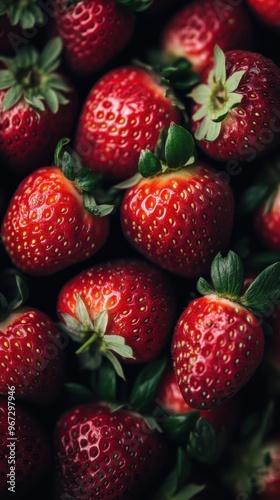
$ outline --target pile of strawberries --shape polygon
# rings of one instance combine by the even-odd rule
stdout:
[[[0,0],[0,412],[0,499],[81,500],[190,500],[275,500],[280,498],[280,187],[280,4],[275,0]]]

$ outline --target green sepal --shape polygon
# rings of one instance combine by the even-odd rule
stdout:
[[[158,73],[159,73],[161,82],[165,85],[174,89],[182,91],[188,91],[200,82],[200,76],[191,69],[192,67],[191,63],[185,58],[181,57],[173,60],[170,64],[166,65],[159,66],[156,68]]]
[[[171,169],[178,169],[188,164],[193,162],[195,151],[195,143],[193,137],[189,131],[185,128],[181,126],[174,123],[171,123],[169,127],[166,139],[165,146],[165,154],[166,162],[167,166]]]
[[[101,365],[99,369],[94,373],[94,380],[92,376],[92,386],[94,391],[96,392],[99,399],[110,402],[116,402],[117,396],[117,382],[116,371],[111,363],[106,360],[103,360]]]
[[[138,375],[132,388],[130,395],[130,403],[131,407],[137,411],[143,411],[148,408],[153,401],[155,397],[159,382],[166,367],[167,363],[167,358],[153,360],[145,365]]]
[[[153,5],[153,0],[117,0],[117,4],[118,3],[128,8],[134,12],[141,12],[146,10],[151,7],[152,3]]]
[[[0,0],[0,16],[6,14],[8,17],[11,25],[14,26],[20,25],[22,29],[26,30],[33,28],[37,24],[43,24],[44,20],[44,14],[42,9],[38,4],[37,0],[30,0],[18,2],[19,1],[5,0]]]
[[[252,310],[255,315],[263,317],[272,314],[276,304],[280,303],[280,262],[273,263],[258,274],[258,275],[250,285],[242,296],[240,300],[244,306]]]
[[[221,454],[224,450],[227,443],[227,436],[225,431],[223,428],[218,435],[209,420],[204,417],[199,417],[196,423],[195,429],[190,433],[189,442],[187,445],[187,451],[189,456],[201,463],[208,464],[213,464],[220,458]]]
[[[0,272],[1,287],[0,296],[0,320],[2,320],[6,317],[13,311],[17,309],[26,302],[29,296],[29,287],[26,278],[24,274],[18,270],[14,268],[8,268]]]
[[[257,184],[250,186],[245,192],[241,198],[238,204],[237,210],[240,215],[254,212],[261,204],[263,202],[267,199],[269,195],[273,195],[273,190],[275,190],[275,185],[274,187],[266,183],[257,183]]]
[[[149,177],[153,176],[162,171],[162,168],[161,163],[157,157],[149,150],[142,150],[140,153],[138,165],[138,170],[142,177],[146,178]]]
[[[212,286],[203,278],[199,278],[197,285],[197,290],[203,295],[215,293],[224,297],[234,300],[238,300],[240,297],[244,281],[244,271],[242,262],[239,256],[234,252],[230,250],[226,256],[224,257],[219,253],[215,256],[211,264],[210,273],[213,286]]]

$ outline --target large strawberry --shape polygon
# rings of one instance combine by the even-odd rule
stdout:
[[[64,350],[67,345],[67,339],[63,338],[53,320],[48,315],[41,311],[23,303],[27,298],[25,285],[20,273],[8,273],[9,278],[15,280],[18,290],[13,301],[3,300],[4,296],[1,289],[0,342],[0,358],[1,362],[0,381],[0,394],[7,396],[9,385],[15,386],[14,393],[16,398],[45,404],[55,401],[61,392],[65,374],[65,355]],[[1,275],[1,287],[4,279]]]
[[[140,363],[147,362],[157,357],[166,344],[174,326],[176,314],[176,303],[175,290],[164,272],[151,264],[141,259],[132,259],[128,258],[105,261],[81,272],[69,280],[63,287],[59,293],[57,306],[58,318],[72,330],[72,339],[84,344],[78,352],[86,351],[93,356],[100,353],[108,357],[114,364],[119,372],[119,364],[115,358],[114,353],[122,361],[130,363]]]
[[[62,139],[58,144],[55,153],[55,165],[42,167],[34,171],[21,181],[11,199],[3,219],[1,231],[2,241],[7,252],[14,265],[25,272],[36,276],[52,274],[68,266],[84,260],[95,254],[104,244],[109,233],[109,219],[107,215],[112,210],[112,206],[106,205],[98,205],[92,194],[96,181],[91,171],[77,164],[74,158],[64,146],[68,143],[67,139]]]
[[[85,165],[95,172],[102,173],[109,182],[117,182],[127,179],[137,172],[137,167],[140,151],[146,148],[154,149],[157,140],[163,126],[168,126],[172,121],[179,123],[181,119],[180,111],[174,104],[172,97],[166,95],[167,87],[159,82],[155,75],[143,68],[130,66],[118,67],[104,74],[93,87],[85,101],[79,120],[75,140],[75,146]]]
[[[234,252],[230,251],[227,256],[223,257],[219,254],[214,258],[211,267],[212,288],[203,277],[199,279],[197,285],[198,290],[203,296],[192,300],[182,313],[178,320],[174,331],[171,348],[176,378],[178,384],[185,400],[190,406],[199,409],[209,409],[219,405],[237,393],[241,388],[245,386],[260,364],[263,357],[264,347],[264,315],[267,308],[272,308],[280,289],[280,263],[273,264],[260,273],[243,294],[243,268],[241,260]]]
[[[139,175],[134,184],[124,183],[119,186],[128,187],[121,202],[121,221],[123,233],[132,246],[150,260],[165,269],[184,277],[196,277],[209,271],[211,262],[216,253],[225,249],[229,242],[231,235],[234,211],[234,198],[231,188],[219,175],[215,170],[199,160],[195,160],[194,141],[192,135],[184,128],[173,123],[168,130],[163,130],[155,154],[148,150],[142,151],[139,163]]]
[[[121,408],[115,409],[104,403],[97,404],[84,404],[72,408],[62,415],[57,423],[55,436],[56,450],[55,499],[82,500],[97,498],[107,499],[144,498],[140,495],[146,494],[163,469],[166,462],[167,452],[166,443],[162,434],[155,429],[151,429],[140,414]]]
[[[3,163],[15,174],[22,177],[34,169],[51,161],[54,148],[56,144],[61,138],[70,134],[74,123],[77,106],[77,96],[75,90],[70,87],[66,76],[57,72],[60,64],[60,56],[62,48],[61,38],[57,37],[49,41],[40,54],[30,43],[25,45],[12,57],[1,56],[0,60],[3,64],[0,71],[0,155]]]
[[[253,23],[242,2],[232,2],[232,0],[221,0],[217,1],[209,0],[193,0],[176,11],[166,23],[161,34],[161,47],[162,55],[167,61],[176,58],[185,57],[192,65],[193,70],[199,73],[210,63],[213,57],[214,46],[217,44],[225,51],[236,49],[252,49],[254,42],[253,27]]]
[[[9,396],[5,398],[0,397],[0,443],[1,447],[0,460],[0,492],[1,500],[7,500],[13,497],[22,500],[30,497],[36,486],[38,486],[48,473],[51,462],[51,449],[45,428],[39,423],[38,418],[20,404],[16,399],[14,391],[14,385],[9,385]]]
[[[247,0],[247,4],[252,12],[260,22],[270,27],[280,29],[280,5],[278,0]]]
[[[151,0],[74,0],[70,1],[64,0],[57,0],[54,14],[54,18],[57,30],[59,34],[63,39],[65,59],[71,71],[81,74],[92,74],[98,71],[104,67],[125,47],[134,33],[135,25],[135,17],[134,10],[139,11],[149,6]]]
[[[277,146],[280,132],[280,118],[279,114],[280,100],[279,88],[280,82],[280,68],[271,60],[261,54],[249,51],[239,50],[229,51],[224,53],[219,46],[215,46],[214,61],[205,70],[200,84],[191,91],[190,96],[193,100],[192,119],[192,129],[199,147],[212,158],[228,162],[234,162],[235,167],[240,162],[251,162]]]

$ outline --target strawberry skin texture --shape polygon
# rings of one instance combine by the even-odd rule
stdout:
[[[235,72],[245,70],[246,72],[243,76],[236,92],[243,96],[240,104],[231,110],[223,121],[221,131],[217,139],[211,141],[197,140],[198,146],[213,159],[224,161],[231,161],[250,162],[266,154],[278,145],[280,128],[280,118],[279,114],[280,104],[280,70],[273,61],[260,54],[249,51],[237,50],[226,52],[226,70],[227,78]],[[206,83],[212,66],[210,64],[203,75],[201,83]],[[194,135],[201,121],[192,121],[192,128]],[[193,106],[192,115],[198,108],[197,104]]]
[[[246,11],[242,2],[233,4],[231,0],[225,0],[217,2],[210,0],[197,0],[191,2],[176,12],[174,16],[166,23],[161,35],[161,39],[162,51],[166,57],[186,57],[192,65],[192,70],[200,74],[213,58],[213,53],[214,47],[217,43],[223,51],[235,49],[251,49],[253,45],[253,33],[252,22]]]
[[[142,149],[154,149],[161,130],[163,126],[168,126],[171,122],[180,123],[180,112],[172,103],[172,99],[164,95],[167,88],[157,82],[155,78],[146,71],[135,67],[126,66],[121,68],[117,68],[105,74],[92,88],[85,102],[81,113],[75,138],[75,144],[77,151],[82,158],[84,164],[95,172],[102,174],[110,182],[117,182],[125,180],[133,176],[137,171],[139,156]]]
[[[32,491],[45,477],[51,462],[51,449],[47,435],[45,430],[31,412],[21,406],[16,400],[14,405],[9,405],[7,398],[0,398],[0,443],[1,447],[0,470],[0,490],[1,500],[7,500],[13,496],[18,499],[28,498],[26,495]],[[15,466],[15,481],[16,485],[14,493],[8,491],[9,484],[7,482],[11,466]],[[15,418],[15,431],[11,430],[14,434],[14,442],[8,431],[8,420]],[[13,459],[11,443],[15,442],[15,463],[9,463],[9,460]]]
[[[95,254],[106,241],[109,231],[109,218],[93,216],[83,208],[82,196],[78,192],[71,181],[67,180],[58,167],[49,166],[38,169],[25,178],[19,185],[12,198],[5,214],[2,224],[2,240],[7,252],[15,266],[27,273],[38,276],[49,275],[73,264],[86,259]]]
[[[46,404],[54,401],[61,392],[64,379],[65,360],[62,341],[59,333],[53,321],[44,313],[35,309],[22,307],[0,322],[0,356],[1,360],[0,385],[0,394],[7,395],[8,385],[15,385],[15,396],[22,399]]]
[[[191,407],[198,409],[210,409],[219,405],[234,395],[246,384],[261,362],[264,349],[264,334],[258,319],[248,310],[239,304],[215,295],[209,295],[205,297],[201,297],[191,302],[181,315],[174,330],[171,349],[176,379],[185,400]]]
[[[151,261],[167,270],[184,277],[197,277],[209,271],[212,258],[220,251],[226,247],[230,239],[234,209],[234,198],[231,188],[215,172],[205,165],[200,164],[175,171],[171,174],[167,173],[141,180],[137,184],[126,191],[121,206],[121,221],[123,233],[129,242],[141,253]]]
[[[247,3],[253,14],[257,16],[257,17],[261,22],[266,24],[271,27],[278,28],[280,27],[280,5],[278,0],[247,0]]]
[[[23,177],[37,168],[52,162],[56,144],[62,137],[66,137],[71,134],[73,127],[77,109],[77,96],[73,90],[69,95],[69,102],[60,107],[56,115],[47,107],[42,111],[36,111],[26,102],[22,99],[11,108],[5,111],[2,110],[2,104],[6,91],[0,90],[0,153],[2,160],[18,177]]]
[[[130,39],[134,31],[135,23],[135,18],[132,12],[128,9],[124,8],[115,0],[94,0],[78,1],[65,9],[65,0],[59,0],[57,4],[54,17],[56,24],[56,28],[59,34],[63,39],[65,59],[69,67],[73,72],[86,74],[94,73],[101,69],[123,49]]]
[[[149,429],[142,416],[122,409],[111,411],[107,404],[87,404],[74,407],[62,416],[56,425],[56,494],[55,499],[84,500],[91,498],[114,499],[135,498],[145,486],[147,491],[149,481],[153,480],[161,472],[166,459],[166,446],[164,438],[158,431]]]
[[[157,357],[167,342],[173,328],[176,316],[176,307],[175,290],[163,272],[152,265],[144,261],[132,259],[120,259],[113,261],[108,261],[81,272],[67,283],[59,293],[57,306],[58,316],[63,323],[62,313],[68,313],[76,319],[76,294],[79,293],[87,306],[88,312],[93,322],[96,316],[107,308],[109,317],[106,334],[120,335],[125,338],[127,344],[132,348],[135,359],[125,359],[126,363],[137,363],[147,362]]]
[[[267,211],[267,203],[265,200],[257,210],[254,216],[254,225],[256,233],[266,248],[279,252],[280,250],[280,189],[278,188],[271,201],[269,205],[269,209]]]

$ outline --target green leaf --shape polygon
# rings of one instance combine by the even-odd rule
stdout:
[[[9,89],[5,95],[4,100],[3,98],[2,108],[4,112],[13,107],[20,99],[23,95],[23,91],[21,86],[16,84]]]
[[[193,410],[186,414],[171,414],[162,418],[161,425],[164,433],[170,441],[179,443],[185,442],[188,440],[190,432],[194,429],[196,423],[199,417],[199,411]]]
[[[229,251],[227,255],[224,258],[220,253],[213,259],[210,272],[212,281],[216,292],[221,295],[233,299],[233,300],[240,297],[244,281],[244,274],[243,265],[241,260],[239,256],[233,251]]]
[[[83,198],[84,206],[87,211],[93,215],[97,217],[101,217],[106,216],[112,213],[114,209],[114,205],[105,204],[97,205],[96,200],[95,202],[94,196],[86,193],[84,193]]]
[[[249,187],[245,192],[241,198],[239,202],[238,208],[238,212],[240,215],[254,212],[273,190],[273,187],[266,183],[262,182],[263,183],[258,183]]]
[[[97,373],[97,387],[94,389],[97,389],[98,397],[102,400],[111,402],[115,402],[117,398],[117,383],[116,372],[112,364],[106,360],[102,362],[102,363]]]
[[[203,295],[207,295],[211,294],[216,293],[213,287],[202,277],[200,277],[197,282],[197,283],[196,287],[198,292]]]
[[[118,376],[124,380],[126,380],[122,366],[120,362],[116,356],[109,350],[107,350],[102,353],[110,362],[114,368]]]
[[[46,44],[41,53],[39,57],[39,66],[44,72],[48,73],[57,69],[60,63],[59,57],[62,51],[63,45],[61,37],[57,36],[52,39]]]
[[[0,90],[2,90],[10,87],[16,83],[16,80],[13,74],[10,70],[1,70],[0,73]]]
[[[89,168],[85,167],[81,167],[77,173],[77,174],[75,178],[75,182],[76,184],[82,192],[93,192],[94,190],[98,185],[100,181],[100,179],[99,175],[94,174]]]
[[[167,363],[167,358],[157,359],[147,364],[140,372],[137,378],[131,391],[130,398],[130,404],[135,410],[142,411],[148,407],[153,401],[155,397],[159,382],[166,367]]]
[[[78,292],[75,295],[76,297],[75,312],[78,319],[83,326],[85,331],[93,331],[94,327],[90,317],[86,306],[84,301]]]
[[[48,87],[45,87],[45,88],[41,90],[42,95],[45,99],[50,109],[54,114],[58,112],[59,106],[59,101],[58,97],[57,92]]]
[[[255,315],[260,316],[269,316],[272,314],[275,307],[280,301],[280,262],[272,264],[262,271],[259,274],[247,289],[241,298],[241,303],[246,307],[252,310]]]
[[[171,122],[168,132],[165,144],[165,153],[166,163],[168,167],[176,169],[186,165],[190,157],[194,155],[195,145],[194,139],[192,135],[188,130],[181,126]]]
[[[200,417],[197,421],[195,429],[190,434],[189,443],[187,446],[187,451],[190,456],[194,458],[198,461],[202,463],[209,464],[214,463],[217,459],[218,446],[216,433],[212,425],[208,419],[204,417]]]
[[[107,349],[111,351],[113,351],[124,358],[131,359],[135,359],[134,357],[132,348],[128,345],[126,343],[124,337],[122,337],[118,335],[105,335],[104,340]]]
[[[161,163],[157,157],[149,150],[142,150],[140,153],[138,165],[138,170],[142,177],[146,177],[145,178],[153,176],[160,172],[161,172],[162,168]]]
[[[222,51],[218,45],[216,45],[214,49],[214,57],[215,71],[216,83],[221,82],[223,85],[226,81],[226,74],[225,55],[223,51]]]

